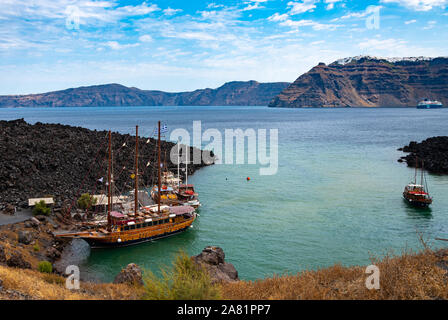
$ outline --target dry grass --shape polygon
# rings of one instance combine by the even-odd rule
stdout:
[[[368,290],[364,284],[369,274],[365,274],[365,267],[343,267],[339,265],[315,271],[307,271],[292,275],[277,276],[263,280],[251,281],[242,281],[235,283],[222,284],[222,291],[224,299],[252,299],[256,300],[283,299],[293,300],[298,299],[358,299],[362,300],[377,299],[381,300],[394,299],[448,299],[447,271],[436,265],[448,257],[448,252],[442,253],[436,253],[426,248],[424,252],[416,254],[411,252],[405,253],[401,256],[392,258],[387,256],[380,260],[372,257],[372,263],[379,267],[380,273],[380,290]]]
[[[196,264],[187,254],[181,251],[176,257],[173,263],[172,267],[166,267],[162,269],[162,277],[158,277],[149,270],[146,270],[144,278],[145,286],[145,293],[143,298],[147,300],[216,300],[221,298],[220,286],[212,284],[210,276],[204,267]]]
[[[65,288],[65,278],[52,274],[43,274],[36,271],[12,268],[0,266],[0,278],[3,282],[3,287],[1,299],[16,298],[9,296],[4,292],[12,291],[28,298],[39,300],[119,300],[140,299],[143,293],[142,288],[130,286],[123,284],[105,284],[81,283],[80,290],[69,290]]]

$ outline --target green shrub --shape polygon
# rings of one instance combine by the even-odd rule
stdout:
[[[97,199],[92,196],[88,193],[85,193],[81,195],[81,196],[77,201],[78,207],[84,210],[91,208],[92,206],[96,204],[97,200]]]
[[[36,252],[40,251],[40,247],[38,242],[36,240],[36,242],[33,247],[33,250]]]
[[[162,274],[160,279],[147,269],[144,276],[145,288],[144,286],[145,293],[142,299],[151,300],[212,300],[221,299],[220,286],[212,284],[208,271],[203,267],[198,265],[183,252],[180,252],[176,257],[172,267],[161,270]]]
[[[51,210],[51,209],[47,207],[44,200],[39,201],[41,202],[36,203],[35,207],[33,209],[33,215],[43,215],[47,216],[50,214]]]
[[[40,261],[38,265],[38,270],[43,273],[52,273],[53,270],[52,265],[50,262],[46,261]]]

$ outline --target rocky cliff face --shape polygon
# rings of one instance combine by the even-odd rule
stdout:
[[[169,93],[160,91],[144,90],[132,87],[130,88],[117,84],[113,84],[73,88],[65,90],[39,94],[21,95],[12,95],[0,96],[0,107],[74,107],[97,106],[188,106],[196,105],[197,106],[205,105],[226,106],[249,105],[267,105],[269,101],[290,84],[288,83],[259,83],[255,81],[249,81],[247,82],[229,82],[216,89],[202,89],[191,92]]]
[[[448,58],[414,58],[388,59],[363,56],[358,57],[342,59],[327,65],[321,63],[300,77],[271,101],[269,107],[289,107],[293,108],[304,107],[415,107],[419,100],[427,98],[441,101],[444,105],[448,105]]]

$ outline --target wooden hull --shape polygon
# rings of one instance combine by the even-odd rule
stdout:
[[[128,246],[135,245],[160,239],[176,235],[180,233],[184,232],[192,226],[187,227],[174,231],[161,234],[143,238],[121,242],[109,242],[101,241],[101,239],[83,238],[90,246],[92,249],[111,248],[124,247]]]
[[[104,230],[100,231],[91,231],[55,234],[55,236],[61,238],[66,238],[83,239],[93,248],[108,248],[129,246],[175,235],[183,232],[189,229],[196,218],[196,213],[190,219],[175,223],[167,223],[162,225],[136,229],[132,230],[108,232]]]
[[[413,206],[418,207],[424,208],[429,206],[432,202],[432,200],[430,199],[420,199],[413,197],[410,196],[405,193],[403,195],[404,200],[409,204]]]

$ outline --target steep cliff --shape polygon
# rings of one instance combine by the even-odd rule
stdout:
[[[289,107],[293,108],[304,107],[413,107],[423,98],[435,99],[441,101],[444,105],[448,105],[448,58],[443,57],[437,58],[380,58],[365,56],[341,59],[328,65],[321,63],[302,75],[293,83],[272,100],[268,106],[273,107]]]
[[[21,95],[12,95],[0,96],[0,107],[75,107],[98,106],[188,106],[197,105],[195,106],[208,105],[222,106],[253,105],[267,105],[269,101],[290,84],[288,83],[260,83],[255,81],[241,82],[236,81],[227,83],[216,89],[206,89],[196,90],[192,92],[170,93],[161,91],[147,90],[143,90],[132,87],[128,87],[118,84],[110,84],[75,88],[39,94]]]

